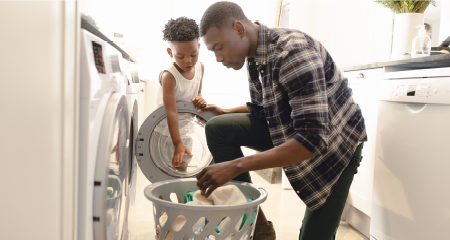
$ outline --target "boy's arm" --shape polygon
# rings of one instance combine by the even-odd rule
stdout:
[[[165,72],[162,77],[163,97],[163,101],[167,116],[168,126],[172,141],[174,145],[182,143],[181,138],[179,133],[178,114],[176,105],[176,101],[174,91],[176,83],[175,79],[171,73]]]
[[[198,96],[200,96],[201,98],[202,94],[201,96],[202,85],[204,74],[204,69],[205,69],[203,64],[201,61],[200,65],[201,63],[202,74],[201,81],[200,79],[200,84],[198,94]]]

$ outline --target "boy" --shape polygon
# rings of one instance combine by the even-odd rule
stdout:
[[[202,63],[198,62],[199,52],[199,28],[195,20],[184,17],[175,19],[170,19],[163,31],[163,40],[168,41],[170,48],[167,48],[168,55],[175,60],[172,66],[168,69],[162,71],[159,78],[161,85],[159,92],[157,101],[158,107],[164,105],[167,115],[167,123],[170,135],[174,148],[166,148],[173,150],[172,165],[180,171],[185,171],[192,156],[192,142],[189,137],[185,137],[183,142],[179,129],[184,128],[189,132],[189,122],[192,115],[187,113],[178,114],[176,105],[176,101],[192,101],[197,109],[207,106],[201,95],[202,80],[204,71],[204,67]],[[179,123],[184,125],[179,127]],[[158,130],[162,133],[164,131]]]

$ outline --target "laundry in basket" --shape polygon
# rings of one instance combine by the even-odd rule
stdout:
[[[222,193],[219,188],[215,190],[216,196],[212,193],[209,199],[205,199],[198,193],[191,194],[192,199],[199,198],[202,205],[194,205],[194,203],[182,204],[173,198],[176,202],[172,202],[170,196],[175,193],[182,203],[185,203],[189,201],[186,191],[197,191],[196,178],[185,178],[155,183],[148,186],[144,189],[145,196],[154,204],[153,213],[155,220],[155,228],[158,233],[156,237],[159,240],[179,239],[188,240],[192,239],[199,240],[246,240],[251,239],[254,229],[254,220],[257,216],[257,210],[260,204],[266,200],[267,194],[265,190],[252,184],[233,181],[231,181],[225,185]],[[231,204],[229,205],[212,205],[215,201],[220,204]],[[232,199],[232,201],[227,203],[226,199]],[[231,195],[238,194],[236,199]],[[254,200],[249,203],[247,199]],[[228,198],[224,198],[220,196],[228,196]]]
[[[186,195],[186,204],[189,205],[203,206],[206,205],[237,205],[252,201],[251,199],[246,199],[243,193],[234,185],[226,185],[218,188],[207,198],[201,195],[201,191],[189,192]],[[216,227],[215,231],[218,233],[222,232],[230,223],[230,218],[224,218]],[[203,227],[209,223],[208,219],[205,217],[205,223],[199,222],[193,228],[198,229],[194,232],[198,234],[203,231]],[[173,221],[174,228],[179,228],[184,224],[185,218],[183,217],[179,217]],[[159,222],[165,222],[167,219],[167,215],[162,215]],[[169,234],[164,240],[172,240],[173,234]],[[205,240],[213,240],[214,238],[207,237]],[[248,216],[244,215],[239,222],[243,222],[243,218]],[[192,237],[190,240],[195,238]]]

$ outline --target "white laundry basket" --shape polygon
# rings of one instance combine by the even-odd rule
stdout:
[[[159,240],[166,240],[170,239],[179,240],[244,240],[252,239],[254,230],[255,223],[251,221],[254,216],[256,221],[258,206],[267,199],[267,192],[262,188],[249,183],[231,181],[225,185],[231,184],[237,186],[247,199],[253,200],[244,204],[228,206],[219,205],[205,206],[186,205],[186,193],[198,190],[197,185],[197,180],[194,178],[184,178],[153,183],[145,188],[144,193],[147,199],[153,202],[153,212],[155,223],[155,229],[157,233],[155,238]],[[174,198],[175,193],[182,203],[172,202],[171,197]]]

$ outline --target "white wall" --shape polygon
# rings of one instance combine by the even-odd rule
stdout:
[[[450,1],[446,0],[442,0],[441,3],[441,13],[440,24],[439,43],[440,43],[450,36]]]
[[[0,150],[1,154],[0,183],[1,200],[0,209],[0,227],[1,239],[32,239],[63,240],[76,239],[76,189],[77,170],[76,165],[77,153],[76,149],[77,137],[76,123],[78,118],[76,107],[77,99],[78,73],[76,56],[78,43],[77,38],[79,18],[75,1],[0,1],[0,29],[2,29],[0,62],[2,89],[0,109],[2,113],[0,128]]]
[[[333,58],[339,67],[386,61],[390,59],[393,14],[389,10],[370,0],[290,0],[291,4],[291,10],[290,27],[303,31],[320,41],[330,53]]]
[[[433,47],[437,47],[440,43],[439,38],[440,32],[440,28],[441,8],[442,0],[435,0],[436,4],[436,7],[430,4],[424,13],[424,22],[430,24],[430,25],[432,29],[432,34],[431,38],[432,42],[431,46]]]

